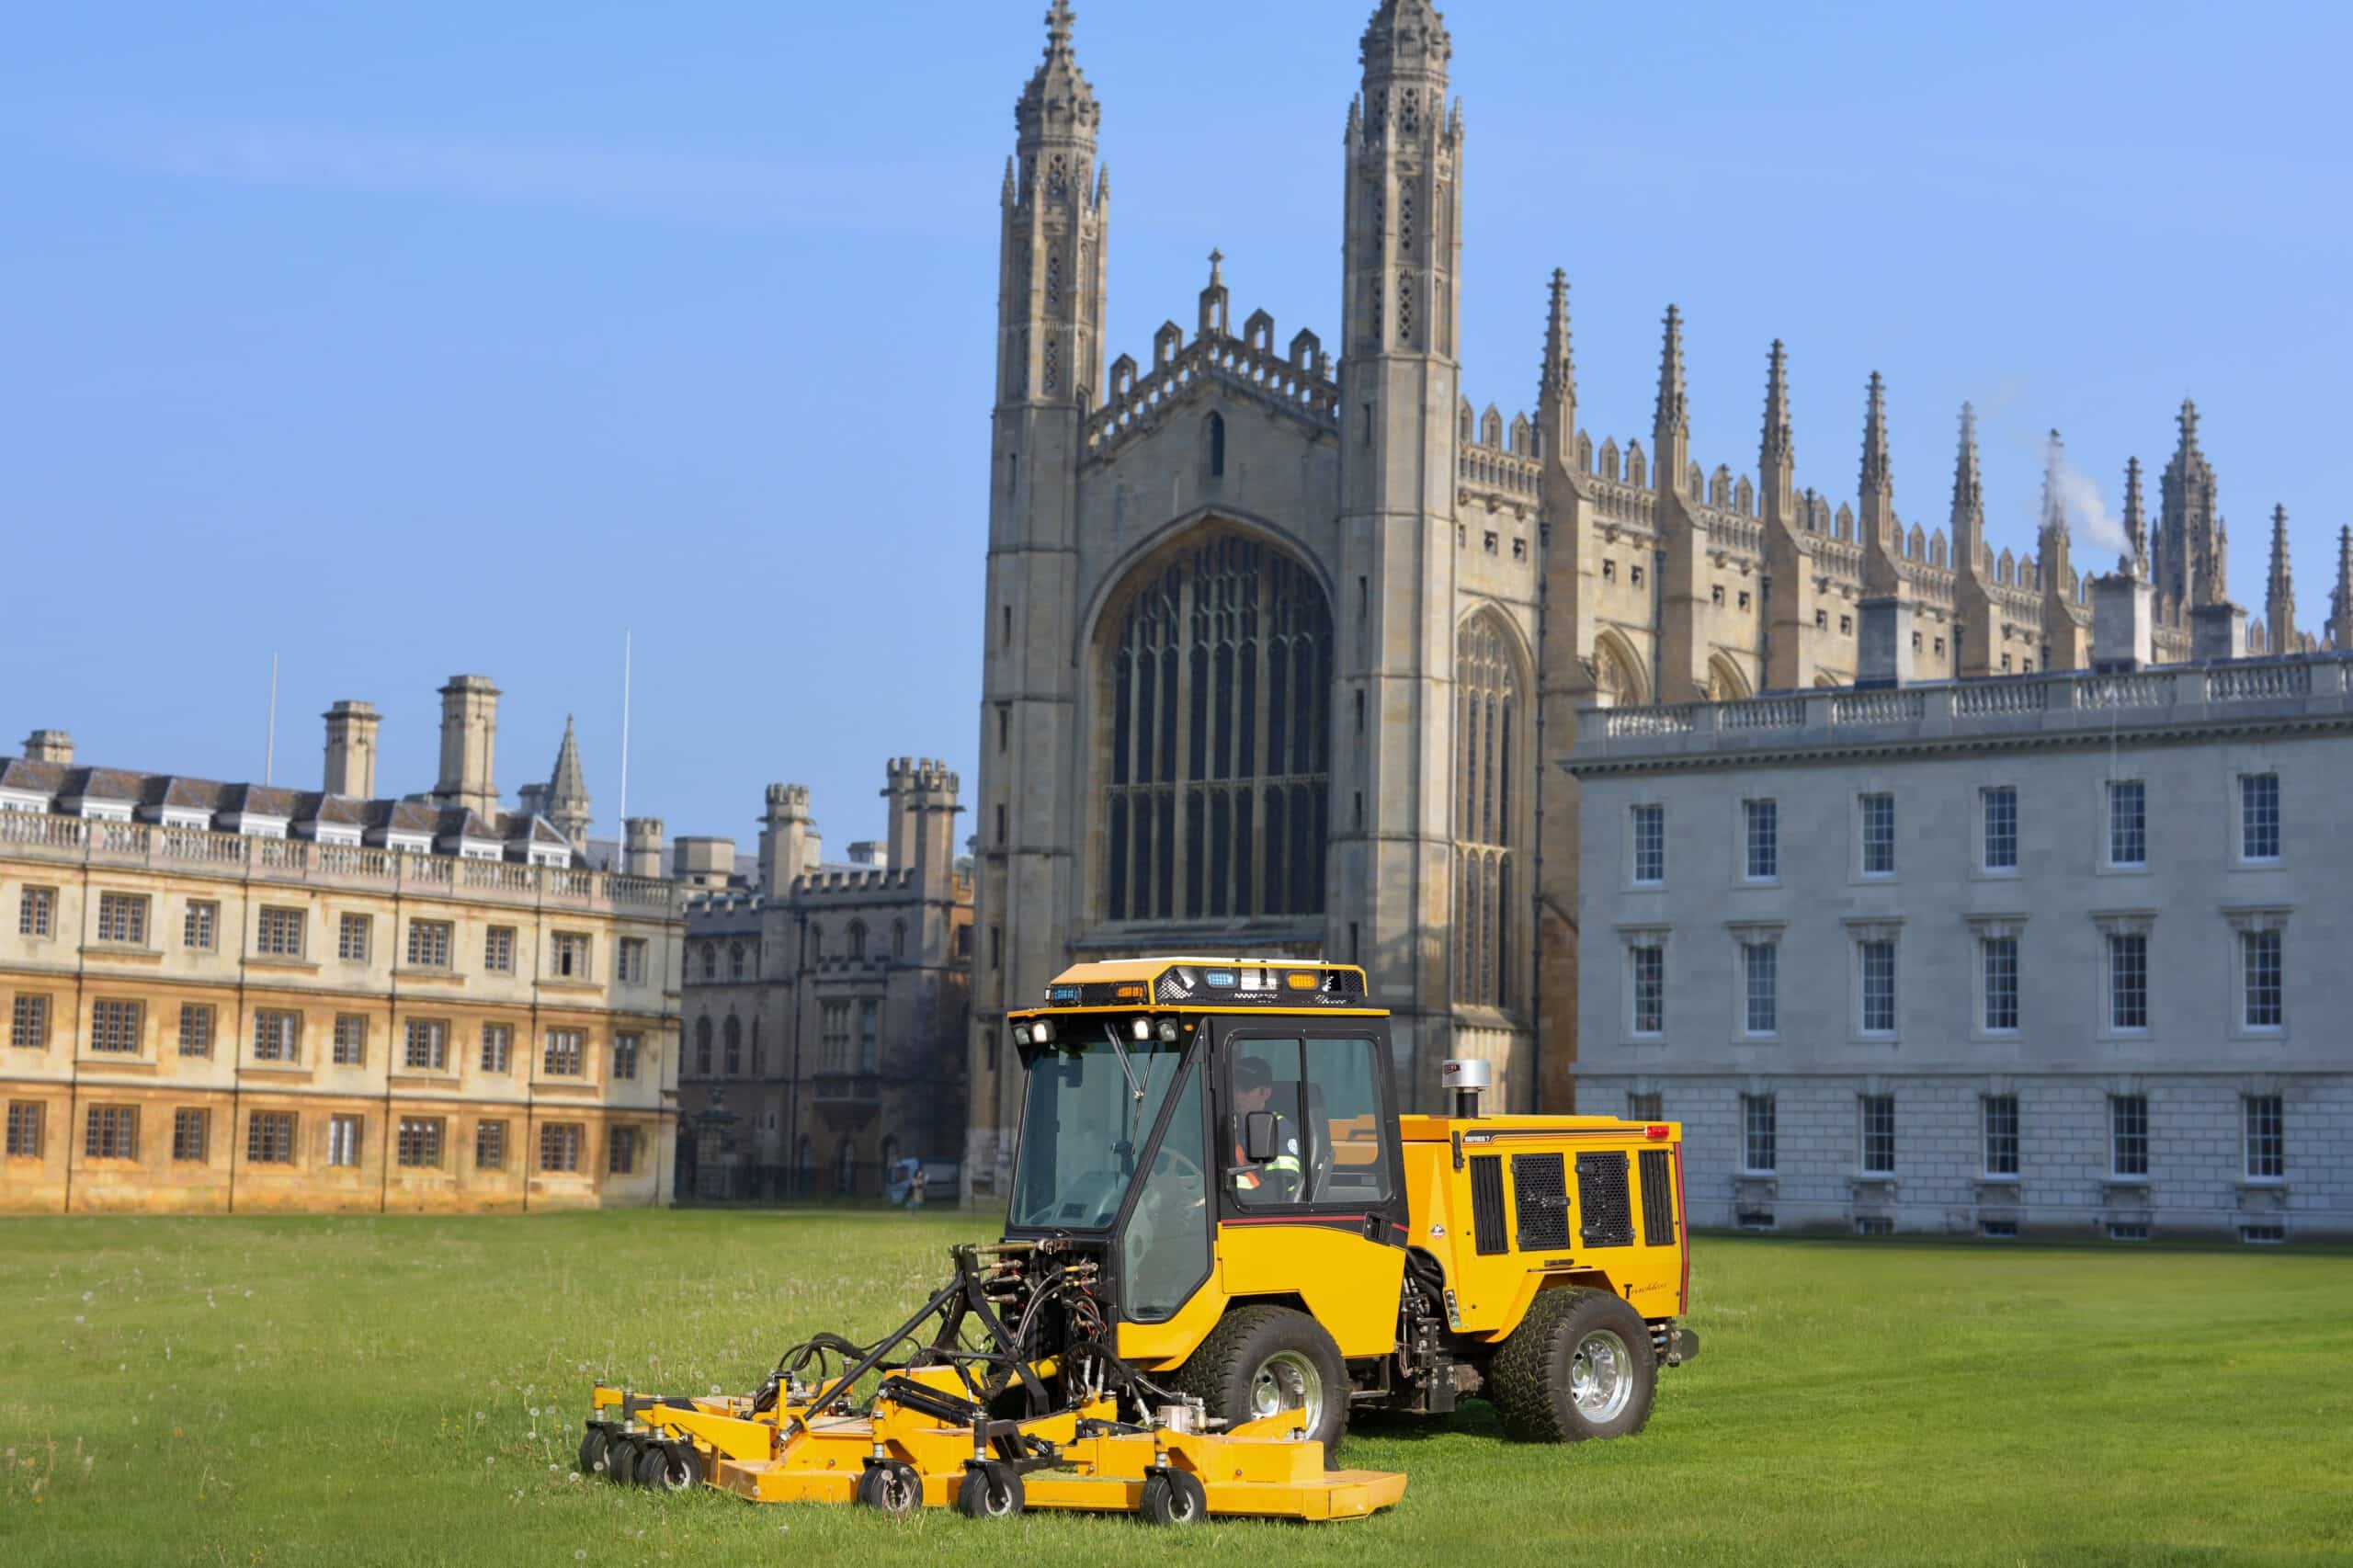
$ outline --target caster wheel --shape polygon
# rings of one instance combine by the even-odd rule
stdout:
[[[961,1484],[956,1506],[966,1517],[977,1519],[1008,1517],[1021,1513],[1025,1506],[1024,1489],[1020,1474],[1004,1464],[991,1461],[970,1465]]]
[[[601,1475],[608,1450],[607,1434],[602,1427],[590,1426],[586,1431],[580,1446],[577,1462],[579,1472],[585,1477],[596,1477]]]
[[[887,1514],[901,1517],[910,1514],[922,1505],[922,1488],[920,1479],[913,1467],[898,1460],[887,1460],[870,1463],[858,1483],[855,1501],[863,1506],[874,1507]]]
[[[608,1435],[604,1456],[604,1473],[606,1478],[617,1483],[626,1485],[633,1483],[640,1456],[639,1444],[635,1437],[626,1434]]]
[[[1173,1469],[1154,1473],[1144,1482],[1140,1510],[1145,1521],[1158,1525],[1188,1525],[1201,1522],[1207,1516],[1205,1489],[1200,1482],[1188,1471]]]
[[[640,1482],[656,1490],[672,1493],[689,1492],[699,1486],[704,1479],[704,1465],[700,1455],[688,1441],[674,1441],[649,1451],[658,1463],[654,1464],[650,1480],[646,1464],[653,1461],[642,1462],[639,1476]]]

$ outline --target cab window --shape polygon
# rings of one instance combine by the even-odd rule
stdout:
[[[1314,1151],[1310,1166],[1310,1201],[1367,1203],[1384,1200],[1390,1196],[1389,1167],[1381,1149],[1381,1062],[1373,1040],[1367,1039],[1313,1039],[1306,1041],[1306,1119]]]
[[[1302,1041],[1293,1039],[1237,1040],[1232,1055],[1230,1110],[1223,1134],[1229,1164],[1228,1183],[1239,1206],[1251,1209],[1296,1204],[1304,1200],[1305,1153],[1300,1108],[1302,1074]],[[1272,1151],[1260,1150],[1267,1157],[1253,1162],[1246,1137],[1251,1116],[1261,1113],[1273,1117]]]

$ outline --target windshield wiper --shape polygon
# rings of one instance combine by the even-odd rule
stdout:
[[[1116,1023],[1106,1020],[1107,1037],[1114,1051],[1135,1102],[1140,1105],[1145,1097],[1145,1088],[1135,1076]]]

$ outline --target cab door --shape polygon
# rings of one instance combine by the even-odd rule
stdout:
[[[1300,1296],[1348,1357],[1383,1355],[1393,1349],[1408,1225],[1385,1019],[1268,1018],[1240,1021],[1223,1030],[1215,1057],[1218,1107],[1213,1151],[1219,1166],[1218,1248],[1223,1292],[1230,1298]],[[1269,1159],[1250,1159],[1247,1119],[1252,1109],[1273,1115],[1276,1135]]]

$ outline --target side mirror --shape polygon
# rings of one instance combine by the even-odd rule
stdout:
[[[1248,1112],[1244,1119],[1244,1151],[1246,1161],[1254,1165],[1264,1164],[1277,1157],[1277,1118],[1271,1111]]]

